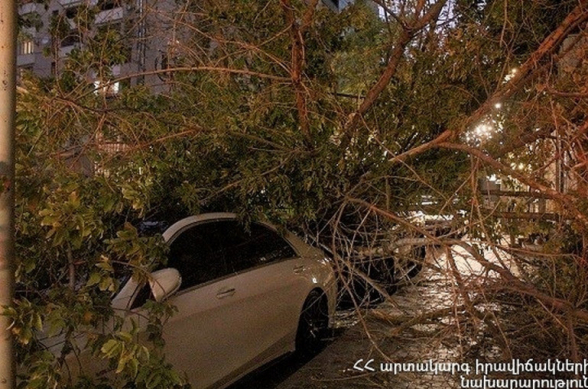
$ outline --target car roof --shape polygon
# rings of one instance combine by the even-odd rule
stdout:
[[[169,227],[163,234],[164,241],[170,244],[177,237],[179,233],[187,229],[196,224],[203,222],[226,220],[239,220],[238,215],[234,213],[220,212],[208,213],[197,215],[187,217],[178,221]],[[316,250],[307,244],[297,236],[288,231],[286,231],[284,236],[293,247],[296,252],[300,255],[305,255]],[[255,223],[263,225],[277,232],[278,230],[275,226],[267,222],[256,221]],[[322,251],[318,250],[318,251],[322,257]]]
[[[238,215],[234,213],[222,212],[216,212],[214,213],[208,213],[191,216],[185,218],[178,221],[172,225],[163,233],[163,237],[166,243],[175,237],[178,233],[191,226],[203,222],[223,220],[238,220]],[[256,222],[257,223],[262,224],[274,230],[277,230],[274,226],[268,223],[264,222]]]

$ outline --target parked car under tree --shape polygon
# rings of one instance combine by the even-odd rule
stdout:
[[[133,279],[129,280],[113,300],[113,308],[125,313],[128,319],[140,317],[147,299],[166,300],[177,307],[178,312],[163,325],[164,353],[177,371],[185,373],[193,388],[225,387],[251,371],[286,353],[294,351],[308,353],[318,348],[324,331],[330,326],[335,309],[337,289],[333,269],[321,250],[311,247],[289,232],[281,236],[274,227],[265,223],[252,223],[246,227],[240,223],[234,213],[212,213],[185,218],[174,224],[164,232],[163,237],[171,248],[167,266],[152,273],[148,285],[141,286]]]

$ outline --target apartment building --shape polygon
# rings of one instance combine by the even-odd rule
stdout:
[[[26,70],[42,77],[51,77],[63,71],[66,67],[66,58],[77,48],[83,47],[90,38],[101,33],[116,32],[119,45],[117,61],[108,67],[98,66],[94,69],[90,69],[83,75],[97,86],[97,91],[108,95],[115,94],[125,85],[146,84],[156,93],[167,89],[166,76],[163,72],[173,55],[174,46],[178,41],[173,27],[174,11],[177,6],[175,0],[51,0],[44,2],[37,0],[26,0],[19,8],[19,14],[23,26],[19,38],[17,61],[18,74],[22,75]],[[319,4],[337,12],[341,11],[354,0],[324,0]]]
[[[353,2],[353,0],[323,0],[323,4],[332,10],[336,12],[338,12],[342,10]]]
[[[151,87],[156,91],[164,87],[165,82],[160,75],[154,73],[164,65],[170,43],[167,22],[175,4],[173,0],[51,0],[44,4],[32,0],[18,7],[23,27],[20,32],[17,53],[17,67],[19,76],[25,71],[30,71],[41,77],[51,77],[63,71],[66,67],[66,58],[76,49],[84,46],[89,39],[99,34],[111,34],[112,40],[117,46],[117,60],[104,60],[108,67],[98,66],[90,69],[83,75],[96,85],[98,91],[107,94],[116,94],[124,84],[136,84],[143,83]],[[113,83],[106,83],[106,81],[122,79]],[[96,63],[100,62],[101,58],[96,58]]]

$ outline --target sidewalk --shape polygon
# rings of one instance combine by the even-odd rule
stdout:
[[[442,373],[436,374],[428,373],[406,372],[398,373],[382,371],[381,363],[389,362],[410,364],[424,363],[432,359],[432,364],[455,362],[459,354],[459,340],[457,334],[447,333],[443,320],[431,320],[431,324],[417,324],[410,326],[407,322],[413,317],[440,310],[451,310],[452,302],[451,284],[429,269],[425,269],[416,284],[403,287],[400,291],[392,296],[392,301],[383,304],[368,314],[311,361],[279,385],[276,389],[334,389],[349,388],[442,389],[459,387],[459,374]],[[365,367],[366,362],[374,360]]]

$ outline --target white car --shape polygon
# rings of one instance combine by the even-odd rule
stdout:
[[[308,351],[317,347],[322,332],[330,326],[335,307],[337,289],[334,272],[329,262],[321,251],[308,245],[291,233],[279,234],[275,228],[265,223],[251,223],[246,230],[236,219],[236,215],[227,213],[211,213],[186,218],[172,225],[162,236],[171,247],[167,267],[152,273],[150,284],[142,288],[130,279],[113,300],[113,308],[127,311],[126,315],[141,315],[142,306],[149,297],[158,300],[168,299],[179,311],[164,324],[165,354],[176,370],[186,374],[193,388],[223,388],[255,369],[284,354],[295,350]]]

